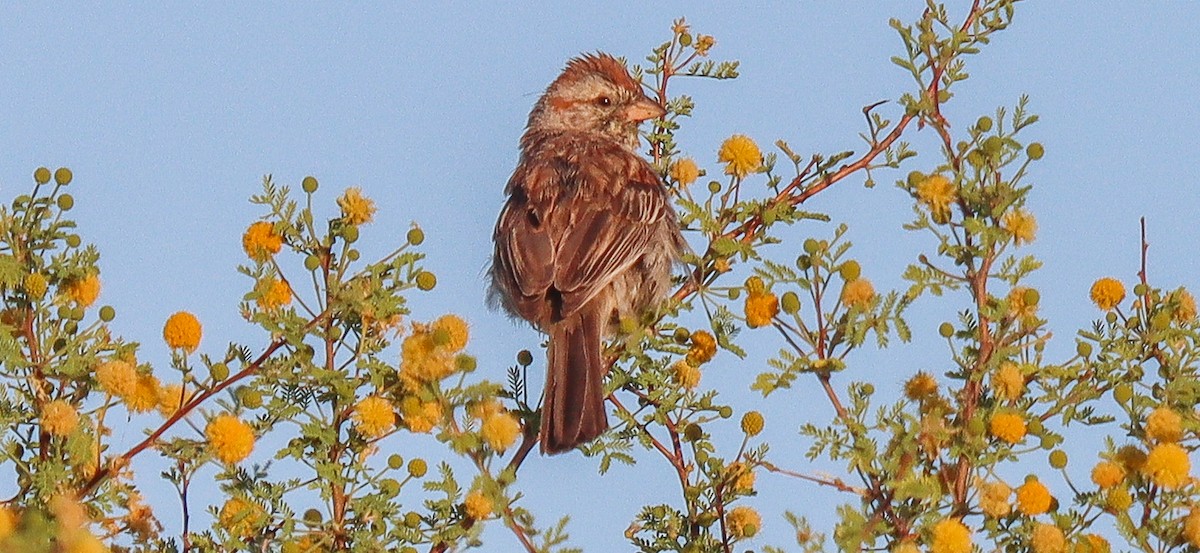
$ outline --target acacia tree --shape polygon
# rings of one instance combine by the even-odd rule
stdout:
[[[648,135],[649,155],[668,183],[695,249],[669,303],[638,320],[621,321],[620,336],[609,344],[611,406],[619,420],[611,432],[581,449],[606,471],[612,463],[665,463],[677,478],[679,494],[641,509],[626,536],[641,551],[725,552],[746,549],[765,524],[795,525],[798,548],[954,553],[973,550],[1106,551],[1119,535],[1122,547],[1154,552],[1200,546],[1200,513],[1189,461],[1197,442],[1197,303],[1188,291],[1152,283],[1143,264],[1130,297],[1120,279],[1102,277],[1089,292],[1103,316],[1075,337],[1075,356],[1048,360],[1049,331],[1038,314],[1039,292],[1024,281],[1041,263],[1020,251],[1037,233],[1026,180],[1045,148],[1025,138],[1036,119],[1025,100],[953,126],[942,110],[966,75],[966,61],[1013,21],[1014,0],[979,0],[961,14],[931,2],[915,23],[892,22],[904,50],[892,60],[912,76],[913,88],[893,101],[867,106],[863,153],[799,154],[781,140],[766,155],[750,136],[730,136],[709,162],[685,157],[675,136],[694,110],[686,78],[737,78],[737,62],[713,60],[715,40],[680,21],[634,72],[669,110]],[[247,291],[239,313],[270,336],[265,343],[212,348],[195,316],[179,311],[165,322],[162,336],[173,352],[166,365],[139,360],[137,345],[110,332],[116,309],[98,305],[100,253],[75,233],[70,170],[38,168],[32,189],[0,210],[0,417],[5,423],[0,463],[19,491],[0,506],[0,547],[15,551],[449,551],[477,546],[485,524],[501,524],[528,552],[564,549],[567,520],[540,526],[522,504],[521,466],[537,442],[538,402],[524,378],[536,355],[522,350],[503,384],[476,376],[467,323],[456,315],[412,315],[405,298],[436,287],[436,276],[423,266],[424,233],[414,225],[402,246],[380,260],[365,263],[356,247],[376,210],[357,188],[339,194],[335,217],[325,219],[319,181],[308,176],[296,192],[267,178],[253,201],[264,213],[243,235]],[[845,237],[846,228],[804,225],[830,218],[801,207],[836,184],[887,177],[912,196],[912,220],[903,230],[930,238],[904,273],[908,290],[877,292]],[[714,359],[737,365],[742,331],[775,335],[780,350],[752,386],[758,393],[823,397],[835,415],[800,428],[810,456],[844,465],[844,475],[812,475],[801,459],[774,457],[759,434],[772,413],[736,412],[700,380]],[[950,295],[959,303],[938,329],[947,350],[923,353],[948,372],[911,374],[899,399],[880,398],[854,351],[910,339],[904,310],[928,295]],[[799,490],[823,485],[845,495],[835,528],[814,532],[799,505],[782,514],[755,502],[756,475],[765,471],[791,476]],[[1061,445],[1079,425],[1099,425],[1110,437],[1087,482],[1071,482]],[[163,475],[178,491],[179,506],[151,506],[141,492],[149,480],[129,470],[135,456],[158,455],[171,466]],[[189,492],[197,485],[213,485],[203,468],[215,466],[224,503],[200,506]],[[938,147],[919,162],[902,137],[917,131],[936,134]],[[113,438],[112,428],[126,423],[145,424],[145,437],[127,443]],[[181,535],[164,534],[157,516],[175,507],[184,521]],[[713,437],[725,425],[740,429],[743,439],[732,449]],[[409,434],[431,436],[419,450],[398,447]],[[795,242],[779,231],[791,224],[813,233]],[[213,515],[210,528],[191,523],[197,508]],[[834,385],[835,372],[854,379],[847,387]]]

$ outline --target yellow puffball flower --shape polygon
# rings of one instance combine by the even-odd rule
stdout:
[[[102,389],[108,394],[121,398],[127,398],[135,393],[139,376],[134,366],[125,360],[113,359],[103,363],[97,368],[95,376]]]
[[[682,387],[686,389],[692,389],[698,386],[701,376],[700,370],[690,364],[684,359],[680,359],[671,365],[671,373],[677,383]]]
[[[745,300],[744,310],[748,328],[756,328],[766,326],[770,324],[773,319],[779,312],[779,303],[777,298],[773,293],[765,292],[760,294],[750,293]]]
[[[1030,545],[1034,553],[1065,553],[1066,549],[1066,538],[1062,531],[1057,527],[1051,524],[1039,523],[1034,527],[1030,537]]]
[[[263,507],[247,499],[240,497],[232,497],[225,502],[218,515],[220,526],[225,529],[232,535],[244,538],[249,536],[267,521],[267,515]]]
[[[266,277],[259,281],[255,288],[259,295],[255,300],[258,308],[265,311],[271,311],[291,303],[292,299],[292,291],[289,284],[285,281],[277,279],[273,277]]]
[[[352,187],[347,189],[337,201],[342,213],[342,219],[347,225],[356,226],[371,222],[376,209],[374,202],[362,195],[361,189],[357,187]]]
[[[1128,490],[1123,487],[1116,487],[1109,490],[1105,498],[1107,509],[1113,512],[1122,512],[1128,510],[1131,505],[1133,500]]]
[[[79,419],[78,412],[71,404],[60,399],[48,402],[43,405],[40,416],[40,422],[42,430],[50,435],[62,437],[70,434],[78,427]]]
[[[916,194],[918,201],[929,208],[936,222],[945,222],[949,220],[950,212],[950,206],[957,198],[957,190],[954,184],[946,177],[940,174],[935,174],[927,177],[916,185]]]
[[[1189,482],[1190,461],[1187,451],[1176,443],[1162,443],[1153,447],[1147,456],[1144,464],[1141,469],[1141,473],[1160,487],[1168,489],[1173,489]]]
[[[1147,460],[1147,454],[1134,445],[1127,445],[1120,448],[1116,453],[1115,460],[1121,464],[1127,472],[1140,472]]]
[[[479,491],[475,490],[468,493],[464,501],[464,510],[469,518],[476,520],[482,520],[491,516],[493,509],[492,501]]]
[[[17,516],[12,508],[5,506],[0,506],[0,542],[13,533],[19,521]]]
[[[992,377],[991,381],[993,390],[997,396],[1009,401],[1015,401],[1020,398],[1024,390],[1025,386],[1024,374],[1018,366],[1012,362],[1004,362]]]
[[[442,346],[452,352],[457,352],[463,350],[467,344],[469,337],[469,326],[464,320],[456,315],[448,314],[440,317],[433,322],[431,326],[433,332],[446,337],[447,341]]]
[[[1030,479],[1016,489],[1016,504],[1019,511],[1028,516],[1033,516],[1047,512],[1052,504],[1052,497],[1048,489],[1036,479]]]
[[[281,250],[282,242],[282,236],[276,233],[272,223],[264,221],[259,221],[251,224],[244,233],[242,239],[243,248],[248,257],[257,261],[265,261]]]
[[[1107,277],[1096,280],[1091,288],[1090,295],[1093,302],[1101,309],[1105,311],[1109,311],[1115,308],[1124,299],[1126,292],[1124,286],[1120,281]]]
[[[1197,305],[1195,297],[1184,288],[1180,288],[1173,293],[1175,305],[1175,309],[1173,313],[1173,317],[1178,323],[1182,324],[1190,322],[1196,319],[1197,315]]]
[[[748,492],[752,491],[756,480],[756,475],[750,467],[744,463],[739,461],[729,465],[726,470],[726,481],[733,490],[740,492]]]
[[[45,296],[48,290],[48,282],[45,276],[38,272],[34,272],[26,275],[23,280],[22,286],[27,295],[34,299],[40,299]]]
[[[1009,293],[1007,297],[1010,313],[1017,319],[1023,321],[1033,318],[1036,314],[1039,305],[1033,303],[1029,303],[1028,299],[1030,295],[1030,288],[1026,287],[1014,287]]]
[[[972,549],[972,538],[970,529],[957,519],[946,519],[935,524],[932,530],[932,540],[930,546],[930,553],[970,553]]]
[[[875,296],[875,291],[872,284],[868,279],[859,277],[846,283],[843,288],[841,294],[841,300],[847,307],[864,309],[868,307]]]
[[[401,402],[401,413],[403,422],[410,431],[418,433],[429,433],[442,419],[442,408],[436,401],[422,402],[415,397],[410,396],[404,398]]]
[[[746,435],[752,437],[758,435],[763,430],[765,422],[763,415],[758,411],[751,410],[744,414],[741,421],[741,428]]]
[[[82,278],[71,281],[66,286],[66,294],[68,298],[76,303],[81,307],[86,308],[93,304],[98,297],[101,285],[98,275],[94,274],[90,274]]]
[[[732,175],[736,178],[744,178],[750,173],[757,170],[761,167],[763,159],[760,149],[754,141],[747,136],[738,134],[731,136],[722,143],[718,153],[718,160],[726,165],[725,174]]]
[[[750,538],[757,534],[762,528],[762,520],[760,515],[753,508],[746,506],[738,506],[726,512],[726,527],[734,538]]]
[[[1091,479],[1100,489],[1107,489],[1117,485],[1124,480],[1126,473],[1125,469],[1119,464],[1109,461],[1103,461],[1096,464],[1091,473]]]
[[[140,413],[147,412],[156,408],[159,402],[159,392],[160,384],[158,378],[151,374],[138,375],[136,385],[132,394],[123,398],[126,401],[128,409],[132,412]]]
[[[687,359],[688,363],[694,366],[698,366],[711,360],[715,357],[717,346],[715,338],[709,331],[699,330],[692,333],[690,337],[691,345],[687,355]]]
[[[164,326],[163,333],[164,340],[170,348],[182,349],[188,353],[194,352],[200,343],[202,335],[202,328],[200,323],[194,315],[185,311],[175,313],[169,317]]]
[[[1183,437],[1182,417],[1168,406],[1159,406],[1148,416],[1145,428],[1147,434],[1151,439],[1161,442],[1177,442]]]
[[[938,381],[928,372],[920,371],[904,383],[904,393],[907,398],[914,401],[921,401],[936,396],[938,392]]]
[[[681,188],[684,188],[696,181],[701,174],[697,165],[691,158],[681,158],[672,163],[669,172],[669,176],[678,183]]]
[[[1026,434],[1027,429],[1025,421],[1020,415],[1010,412],[1001,412],[993,415],[990,421],[989,426],[991,434],[1002,440],[1011,444],[1015,444],[1023,440]]]
[[[710,35],[699,35],[696,40],[694,48],[698,56],[707,56],[709,51],[715,44],[715,38]]]
[[[1111,553],[1111,546],[1106,539],[1096,534],[1086,534],[1080,538],[1073,548],[1072,553]]]
[[[415,391],[425,384],[443,379],[454,372],[454,355],[445,347],[439,346],[430,327],[423,325],[414,325],[413,333],[401,342],[401,366],[399,376],[406,390]]]
[[[1012,489],[1005,483],[1001,481],[984,483],[980,488],[981,492],[979,501],[981,510],[988,516],[994,518],[1000,518],[1008,515],[1011,511],[1011,505],[1009,498],[1012,493]]]
[[[352,416],[356,430],[361,434],[369,438],[379,438],[391,431],[396,426],[396,415],[392,404],[385,398],[378,396],[370,396],[360,401],[355,407]]]
[[[507,411],[501,410],[482,418],[480,429],[480,435],[487,444],[495,451],[502,453],[514,444],[521,431],[520,423],[516,417]]]
[[[1182,534],[1189,544],[1195,547],[1200,547],[1200,508],[1193,507],[1186,516],[1183,521],[1183,527]]]
[[[250,425],[231,414],[223,414],[216,417],[209,422],[205,430],[209,446],[217,458],[223,462],[229,464],[240,462],[250,455],[255,443],[255,436]]]
[[[1012,235],[1015,243],[1019,245],[1029,243],[1034,240],[1037,229],[1037,223],[1033,214],[1023,209],[1017,209],[1007,212],[1002,219],[1001,224],[1002,228]]]
[[[182,384],[177,383],[173,383],[160,388],[158,392],[158,399],[157,410],[165,417],[170,417],[176,413],[182,405],[191,399],[191,393],[185,394]]]

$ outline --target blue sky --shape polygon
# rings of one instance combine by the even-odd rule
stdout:
[[[440,276],[437,290],[412,298],[416,319],[456,311],[472,321],[481,374],[499,381],[515,350],[537,347],[539,335],[484,308],[482,275],[490,250],[490,233],[528,109],[570,56],[599,49],[638,60],[666,38],[672,19],[685,15],[697,31],[717,36],[714,58],[741,60],[742,77],[732,82],[679,81],[674,92],[694,95],[699,107],[679,136],[683,150],[712,168],[719,141],[733,133],[746,133],[765,146],[782,137],[799,153],[861,150],[862,107],[909,90],[906,74],[887,60],[901,50],[888,18],[914,19],[924,2],[898,3],[746,3],[736,10],[692,3],[542,3],[505,7],[456,2],[423,9],[404,4],[208,3],[190,9],[177,5],[8,4],[0,21],[0,197],[6,201],[29,188],[34,167],[70,166],[81,234],[102,250],[103,303],[117,307],[116,332],[145,344],[142,357],[166,367],[168,356],[159,339],[162,321],[175,310],[190,309],[206,324],[205,350],[220,351],[229,340],[260,346],[266,338],[241,320],[235,307],[251,284],[233,269],[243,261],[239,235],[259,212],[246,201],[268,172],[280,183],[297,185],[305,174],[320,178],[329,215],[342,188],[359,185],[381,208],[375,223],[362,234],[363,258],[382,255],[400,243],[411,220],[425,228],[429,268]],[[1198,193],[1194,155],[1200,115],[1196,62],[1200,38],[1194,31],[1200,3],[1019,3],[1014,26],[968,62],[969,79],[946,110],[960,128],[1027,93],[1040,121],[1025,137],[1045,143],[1047,155],[1032,171],[1032,208],[1039,220],[1038,241],[1028,249],[1047,262],[1033,279],[1058,340],[1050,350],[1069,356],[1072,334],[1097,316],[1085,297],[1093,279],[1110,274],[1131,282],[1138,265],[1138,217],[1148,218],[1152,280],[1164,287],[1195,285]],[[664,465],[648,455],[640,465],[597,477],[594,462],[573,454],[527,461],[520,481],[526,504],[545,524],[569,512],[576,544],[595,550],[624,550],[622,534],[640,505],[660,494],[677,503]],[[908,137],[922,154],[871,191],[847,180],[808,204],[848,223],[865,273],[881,288],[902,288],[898,274],[919,252],[932,250],[931,239],[899,230],[910,215],[908,196],[890,185],[902,173],[938,163],[929,131]],[[834,465],[809,464],[795,429],[802,420],[827,421],[829,411],[807,391],[762,398],[747,389],[764,357],[739,361],[727,355],[704,375],[738,410],[765,409],[774,462],[800,470],[841,471]],[[890,391],[916,369],[945,370],[945,351],[933,337],[937,324],[962,306],[961,299],[918,304],[910,311],[917,341],[881,355],[865,352],[840,380],[869,380]],[[761,495],[752,502],[769,517],[757,545],[789,543],[790,535],[778,513],[790,508],[830,528],[824,492],[802,482],[760,474]],[[832,226],[808,222],[788,232],[793,236],[829,236]],[[515,546],[504,532],[488,531],[489,551]],[[175,506],[164,500],[158,514],[170,527],[178,525]],[[1095,431],[1083,431],[1075,446],[1086,450]],[[951,12],[959,15],[969,2],[952,2]]]

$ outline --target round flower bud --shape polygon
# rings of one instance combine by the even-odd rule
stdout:
[[[72,234],[67,236],[65,241],[69,247],[75,248],[81,246],[81,239],[79,235],[75,234]]]
[[[356,242],[359,237],[359,232],[357,226],[347,226],[342,228],[340,233],[343,237],[347,243],[352,243]]]
[[[74,202],[74,198],[69,194],[62,194],[56,199],[56,204],[59,209],[63,211],[68,211],[73,208]]]
[[[804,251],[810,255],[814,255],[817,251],[819,247],[819,242],[812,238],[807,238],[803,243],[803,247]]]
[[[1088,357],[1092,352],[1092,346],[1089,342],[1077,342],[1077,354],[1083,357]]]
[[[309,254],[305,260],[304,265],[307,270],[311,271],[315,270],[320,267],[321,262],[320,257],[314,254]]]
[[[45,184],[50,181],[51,175],[49,169],[45,167],[38,167],[34,172],[34,179],[37,184]]]
[[[684,428],[684,437],[685,441],[692,442],[699,440],[703,437],[703,430],[698,424],[690,423]]]
[[[1040,293],[1036,289],[1030,288],[1025,288],[1023,296],[1024,303],[1028,306],[1035,306],[1039,303],[1040,299]]]
[[[314,508],[310,508],[305,511],[303,515],[303,518],[305,522],[311,525],[317,525],[321,523],[323,519],[323,515],[319,510]]]
[[[528,366],[532,364],[533,358],[531,352],[528,350],[523,349],[517,353],[517,362],[522,366]]]
[[[416,283],[418,288],[423,291],[430,291],[436,286],[437,282],[436,276],[432,273],[427,271],[421,271],[416,276]]]
[[[984,140],[981,147],[984,153],[990,156],[997,156],[1002,152],[1003,146],[1003,140],[996,136],[991,136]]]
[[[990,117],[986,116],[982,116],[977,120],[976,127],[979,131],[983,132],[987,132],[991,130],[993,126],[993,121]]]
[[[389,467],[394,470],[397,470],[404,466],[403,459],[401,455],[395,454],[391,454],[388,458],[387,462]]]
[[[1066,453],[1060,449],[1056,449],[1050,453],[1049,458],[1050,467],[1057,469],[1062,469],[1068,464],[1068,457]]]
[[[688,329],[681,327],[677,327],[674,331],[672,335],[672,339],[678,344],[686,344],[690,339],[691,333]]]
[[[764,424],[764,417],[759,411],[749,411],[742,416],[741,424],[741,428],[747,436],[756,436],[763,430]]]
[[[213,381],[217,382],[225,380],[229,375],[229,367],[224,363],[218,363],[210,366],[210,375]]]
[[[71,170],[65,167],[59,167],[54,173],[54,180],[59,185],[68,185],[72,180],[73,176]]]
[[[356,249],[350,249],[346,254],[347,259],[351,261],[357,261],[360,257],[360,252]]]
[[[781,297],[780,306],[783,312],[789,314],[795,314],[800,309],[800,301],[798,295],[792,291],[788,291]]]
[[[712,180],[708,185],[708,189],[711,193],[715,194],[721,190],[721,185],[718,181]]]
[[[1026,153],[1030,160],[1040,160],[1044,155],[1044,148],[1042,144],[1036,142],[1028,145],[1026,149]]]
[[[861,273],[861,268],[859,263],[853,259],[844,263],[839,269],[840,276],[846,281],[852,281],[858,278]]]
[[[722,418],[727,419],[731,417],[733,413],[733,409],[728,406],[722,406],[718,411],[719,416]]]
[[[263,403],[263,397],[260,391],[246,387],[242,387],[238,389],[237,396],[243,406],[252,409],[256,409],[262,407]]]
[[[400,483],[393,478],[385,478],[380,483],[380,489],[382,493],[390,497],[393,497],[399,493],[400,489]]]
[[[409,244],[416,245],[422,244],[425,238],[423,231],[419,228],[415,227],[410,229],[407,233],[406,237]]]
[[[415,458],[410,460],[407,467],[410,475],[416,478],[420,478],[426,475],[428,468],[426,461],[420,458]]]
[[[952,324],[948,322],[944,322],[939,325],[938,331],[941,336],[946,338],[950,338],[954,333],[954,328]]]
[[[796,263],[797,268],[803,271],[806,271],[812,267],[812,260],[810,256],[805,254],[798,256]]]
[[[302,188],[305,192],[310,194],[316,192],[318,188],[319,184],[317,179],[311,176],[305,176],[302,181]]]
[[[100,319],[104,322],[108,322],[112,321],[115,317],[115,310],[111,305],[106,305],[101,307],[99,311],[99,315]]]
[[[1131,384],[1127,383],[1121,383],[1114,387],[1113,392],[1113,397],[1119,404],[1126,404],[1133,398],[1133,389]]]
[[[404,516],[404,525],[410,528],[414,528],[418,527],[421,523],[421,518],[419,514],[414,511],[408,511]]]

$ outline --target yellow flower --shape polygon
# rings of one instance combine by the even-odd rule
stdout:
[[[1086,534],[1079,539],[1072,549],[1073,553],[1111,553],[1111,546],[1106,539],[1096,534]]]
[[[194,315],[185,311],[180,311],[170,316],[164,325],[163,334],[164,340],[170,348],[180,348],[189,353],[193,352],[198,346],[202,336],[202,328],[200,323]]]
[[[136,390],[138,375],[133,365],[126,361],[119,359],[112,359],[100,365],[96,371],[96,380],[105,392],[116,397],[126,398],[132,395]]]
[[[93,304],[99,295],[101,284],[99,278],[96,274],[90,274],[80,279],[72,281],[66,285],[66,293],[69,299],[75,302],[81,307],[85,308]]]
[[[996,481],[983,484],[980,488],[981,492],[979,501],[981,509],[985,515],[994,518],[998,518],[1006,516],[1011,512],[1011,506],[1009,499],[1012,492],[1011,488],[1005,483],[1001,481]]]
[[[1182,534],[1189,544],[1195,547],[1200,547],[1200,508],[1193,507],[1184,519]]]
[[[1101,309],[1105,311],[1109,311],[1115,308],[1124,299],[1126,292],[1124,286],[1120,281],[1107,277],[1096,280],[1091,288],[1090,295],[1093,302]]]
[[[0,542],[13,533],[19,521],[17,515],[12,508],[0,505]]]
[[[67,532],[59,536],[60,544],[64,553],[108,553],[109,550],[100,539],[84,529],[72,532]]]
[[[1030,243],[1034,240],[1037,229],[1037,223],[1033,214],[1023,209],[1016,209],[1005,214],[1001,222],[1002,228],[1012,235],[1016,244]]]
[[[766,292],[760,294],[751,293],[747,296],[744,307],[747,324],[750,328],[756,328],[769,325],[774,317],[779,313],[779,305],[777,297],[774,294]]]
[[[242,240],[243,249],[250,258],[257,261],[265,261],[281,250],[282,242],[282,236],[275,233],[273,224],[265,221],[258,221],[250,225],[243,235]]]
[[[732,175],[738,178],[744,178],[750,173],[757,170],[761,167],[763,159],[758,146],[753,140],[741,134],[732,136],[724,141],[718,153],[718,161],[726,163],[725,174]]]
[[[1010,292],[1007,297],[1010,313],[1017,319],[1023,321],[1033,318],[1036,314],[1038,305],[1029,303],[1028,299],[1030,295],[1030,288],[1026,287],[1014,287]]]
[[[857,278],[846,283],[843,288],[841,295],[841,299],[842,303],[851,308],[867,308],[875,296],[875,292],[872,284],[867,278]]]
[[[442,411],[440,404],[434,401],[428,402],[422,402],[415,397],[410,396],[404,398],[401,402],[401,413],[404,424],[410,431],[420,433],[428,433],[441,421]]]
[[[690,339],[692,343],[687,355],[687,362],[694,366],[698,366],[711,360],[715,357],[716,351],[716,341],[713,335],[707,331],[699,330],[692,333]]]
[[[1047,512],[1051,505],[1052,501],[1052,497],[1048,489],[1036,479],[1030,479],[1016,489],[1016,504],[1019,511],[1028,516],[1033,516]]]
[[[285,281],[277,279],[273,277],[265,277],[256,284],[255,291],[259,294],[255,301],[257,306],[260,310],[269,311],[274,310],[280,307],[290,304],[292,300],[292,291],[289,284]]]
[[[752,491],[756,480],[756,475],[750,467],[744,463],[739,461],[729,465],[726,470],[726,481],[733,490],[740,492],[748,492]]]
[[[159,392],[160,384],[158,378],[150,374],[138,375],[136,386],[132,394],[124,398],[130,411],[138,413],[147,412],[156,408],[159,402]]]
[[[1023,440],[1026,434],[1026,424],[1024,420],[1020,415],[1010,412],[1001,412],[993,415],[990,421],[990,430],[991,434],[1002,440],[1011,444],[1015,444]]]
[[[972,538],[970,529],[957,519],[946,519],[935,524],[932,530],[932,540],[930,546],[930,553],[970,553],[972,549]]]
[[[739,506],[729,510],[726,514],[726,526],[732,536],[736,538],[750,538],[757,534],[762,528],[762,522],[761,517],[753,508],[746,506]]]
[[[45,276],[37,272],[33,272],[25,276],[23,280],[23,288],[27,295],[34,299],[40,299],[45,296],[48,290],[48,283]]]
[[[1164,405],[1157,408],[1148,416],[1145,429],[1148,436],[1152,439],[1161,442],[1178,442],[1183,436],[1181,416],[1169,407]]]
[[[1015,401],[1020,398],[1024,390],[1025,386],[1024,374],[1016,364],[1011,362],[1004,362],[992,377],[991,381],[993,389],[998,396],[1009,401]]]
[[[263,507],[252,501],[239,497],[232,497],[225,502],[218,515],[220,526],[227,530],[230,535],[246,538],[267,521],[267,515]]]
[[[479,491],[475,490],[468,493],[464,502],[464,509],[468,517],[475,520],[480,520],[488,518],[493,513],[493,508],[492,501]]]
[[[707,56],[709,51],[715,44],[715,38],[710,35],[699,35],[696,40],[695,47],[696,53],[701,56]]]
[[[1132,498],[1128,490],[1123,487],[1116,487],[1109,490],[1106,496],[1106,506],[1110,511],[1117,512],[1126,511],[1132,504]]]
[[[1173,489],[1189,481],[1190,461],[1187,451],[1176,443],[1161,443],[1153,448],[1149,453],[1141,470],[1142,474],[1150,479],[1157,485],[1163,488]]]
[[[336,200],[342,212],[342,219],[349,225],[356,226],[371,222],[376,209],[373,201],[363,196],[360,189],[355,186],[346,190],[343,195]]]
[[[1173,293],[1175,308],[1172,316],[1178,323],[1183,324],[1195,320],[1197,316],[1197,305],[1195,297],[1184,288],[1180,288]]]
[[[763,430],[765,423],[763,415],[758,411],[752,410],[744,414],[741,421],[741,428],[746,435],[752,437],[758,435]]]
[[[207,426],[205,432],[209,445],[217,458],[223,462],[230,464],[240,462],[250,455],[255,443],[255,438],[252,428],[245,422],[230,414],[223,414],[214,418]]]
[[[1146,463],[1147,457],[1146,453],[1142,451],[1133,445],[1127,445],[1120,448],[1117,452],[1115,460],[1123,466],[1126,472],[1140,472]]]
[[[701,376],[700,370],[690,364],[685,359],[681,359],[672,364],[671,369],[672,375],[677,383],[684,388],[688,389],[692,389],[698,386]]]
[[[1039,523],[1034,528],[1031,534],[1030,541],[1031,546],[1034,553],[1065,553],[1066,549],[1066,541],[1065,536],[1061,530],[1052,524]]]
[[[945,222],[949,220],[950,212],[950,205],[957,199],[957,191],[955,185],[946,177],[940,174],[933,174],[924,179],[916,186],[916,194],[918,201],[926,205],[930,210],[936,222]]]
[[[180,408],[185,403],[191,399],[192,393],[185,394],[183,386],[177,382],[160,388],[158,394],[158,402],[157,407],[159,412],[165,417],[169,417],[175,414]]]
[[[925,371],[920,371],[904,383],[904,390],[905,396],[914,401],[920,401],[937,395],[938,391],[938,383],[934,377]]]
[[[1120,483],[1124,480],[1126,473],[1124,468],[1119,464],[1109,461],[1103,461],[1096,464],[1091,473],[1091,479],[1100,489],[1108,489]]]
[[[414,325],[413,333],[401,343],[401,367],[399,375],[406,389],[414,392],[424,384],[440,380],[452,374],[454,370],[453,355],[447,348],[438,345],[430,328],[423,325]]]
[[[681,188],[686,187],[696,181],[700,174],[697,164],[691,158],[680,158],[671,165],[669,172],[669,176],[678,183]]]
[[[378,396],[370,396],[360,401],[355,407],[352,417],[357,431],[368,438],[378,438],[390,432],[396,426],[396,415],[392,404],[385,398]]]
[[[42,406],[41,417],[41,429],[52,436],[65,436],[70,434],[78,427],[79,417],[75,408],[69,403],[60,399],[47,402]]]
[[[515,443],[521,429],[520,424],[516,417],[508,412],[502,412],[486,418],[482,421],[480,432],[481,436],[494,451],[504,452]]]
[[[455,352],[463,350],[467,344],[469,336],[469,328],[467,323],[461,318],[456,315],[451,314],[447,314],[435,320],[431,325],[435,341],[450,351]]]

